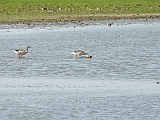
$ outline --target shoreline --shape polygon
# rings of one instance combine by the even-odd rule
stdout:
[[[0,24],[0,29],[2,34],[5,33],[12,33],[14,31],[15,34],[15,29],[20,30],[24,29],[26,32],[26,29],[32,29],[36,30],[36,31],[41,29],[46,30],[61,30],[67,28],[69,30],[75,30],[75,28],[80,28],[92,26],[103,26],[101,25],[108,27],[114,27],[130,25],[159,25],[160,23],[158,18],[152,18],[154,19],[148,18],[150,19],[144,18],[140,19],[119,19],[115,20],[111,19],[103,20],[92,20],[88,21],[70,22],[38,22],[28,22],[20,23],[4,24]]]
[[[20,24],[20,23],[24,24],[28,24],[28,25],[34,22],[42,23],[45,22],[55,23],[62,22],[75,23],[79,23],[83,21],[92,21],[109,20],[114,20],[129,19],[133,20],[136,19],[134,20],[141,19],[160,19],[160,14],[123,14],[119,15],[113,14],[111,15],[70,15],[72,16],[68,15],[62,15],[50,17],[50,16],[47,17],[43,16],[45,17],[32,18],[30,19],[24,18],[12,20],[2,20],[0,21],[0,25],[3,24]]]

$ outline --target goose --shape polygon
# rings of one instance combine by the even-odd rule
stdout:
[[[32,48],[29,46],[28,47],[27,45],[26,50],[21,49],[17,49],[13,51],[18,55],[19,59],[20,58],[27,53],[28,53],[28,48]]]
[[[82,58],[80,57],[88,58],[92,58],[92,56],[91,56],[87,53],[83,52],[85,51],[79,50],[74,50],[76,51],[72,52],[72,54],[76,55],[77,58]]]

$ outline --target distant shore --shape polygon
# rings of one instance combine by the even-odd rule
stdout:
[[[160,19],[160,1],[158,0],[154,0],[150,1],[146,0],[136,0],[132,1],[120,0],[121,1],[113,0],[99,0],[101,1],[93,0],[82,1],[80,0],[60,0],[56,1],[52,0],[38,0],[40,1],[34,0],[29,0],[25,1],[21,0],[1,0],[0,3],[0,24],[16,24],[18,23],[29,24],[32,22],[68,22],[77,23],[83,21],[88,21],[93,20],[91,21],[107,20],[128,19]]]
[[[87,21],[94,20],[92,21],[107,20],[111,20],[128,19],[133,19],[131,20],[138,19],[160,19],[160,14],[126,14],[118,15],[114,14],[112,15],[75,15],[77,16],[71,15],[72,16],[68,15],[64,15],[56,16],[54,18],[54,15],[51,19],[51,17],[40,18],[42,17],[37,18],[25,19],[20,19],[8,20],[4,21],[6,20],[0,22],[0,24],[19,24],[17,23],[30,24],[32,22],[55,22],[53,23],[62,22],[75,22],[77,23],[83,21]]]

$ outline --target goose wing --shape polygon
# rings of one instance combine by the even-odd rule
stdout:
[[[86,53],[84,51],[80,50],[76,50],[73,52],[78,53]]]
[[[26,54],[26,51],[22,49],[17,49],[13,51],[17,54],[24,54],[22,55]]]
[[[79,55],[81,56],[88,55],[88,53],[82,52],[80,52]]]

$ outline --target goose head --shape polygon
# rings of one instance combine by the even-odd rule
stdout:
[[[86,55],[85,58],[92,58],[92,56]]]
[[[27,48],[32,48],[29,46],[27,46]]]

